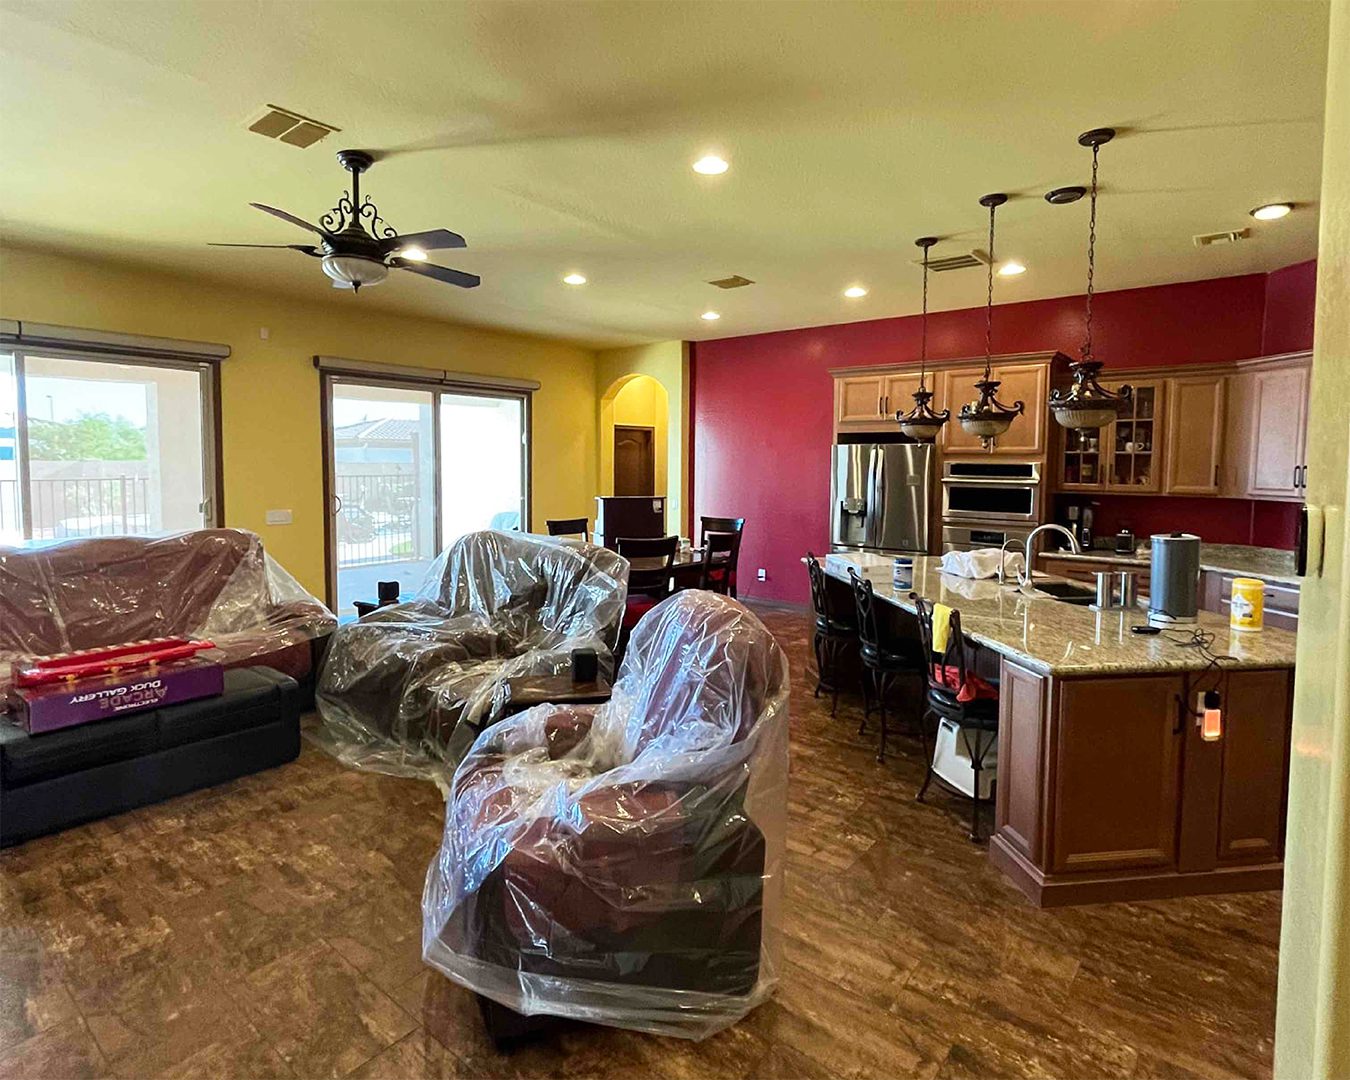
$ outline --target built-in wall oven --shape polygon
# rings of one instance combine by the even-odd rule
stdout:
[[[1008,539],[1023,540],[1042,520],[1042,480],[1040,463],[1035,461],[981,460],[944,462],[941,481],[942,497],[943,550],[968,550],[984,547],[999,547]]]

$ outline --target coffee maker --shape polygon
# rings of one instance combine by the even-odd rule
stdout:
[[[1062,496],[1057,501],[1056,521],[1067,528],[1078,543],[1081,550],[1086,551],[1091,549],[1095,511],[1095,504],[1088,500]]]

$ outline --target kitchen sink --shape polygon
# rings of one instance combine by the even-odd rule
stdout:
[[[1043,582],[1035,586],[1035,590],[1060,602],[1082,605],[1091,605],[1095,599],[1095,589],[1067,582]]]

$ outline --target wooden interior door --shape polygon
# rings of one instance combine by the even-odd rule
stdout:
[[[649,427],[627,426],[616,425],[614,429],[614,494],[620,496],[651,496],[655,494],[654,428]]]

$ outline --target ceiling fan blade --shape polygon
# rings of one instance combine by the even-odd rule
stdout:
[[[405,234],[383,240],[380,245],[385,253],[394,252],[407,247],[415,247],[425,250],[456,248],[463,248],[467,246],[464,238],[458,234],[446,229],[435,229],[417,233]]]
[[[206,246],[212,246],[238,248],[250,248],[295,250],[314,257],[321,257],[320,252],[312,245],[255,244],[241,243],[219,243],[211,242]]]
[[[322,236],[330,235],[320,228],[305,221],[283,210],[254,202],[249,205],[264,212]]]
[[[481,278],[476,275],[427,263],[399,258],[395,258],[388,263],[392,267],[406,270],[464,288],[475,288],[481,283]]]

